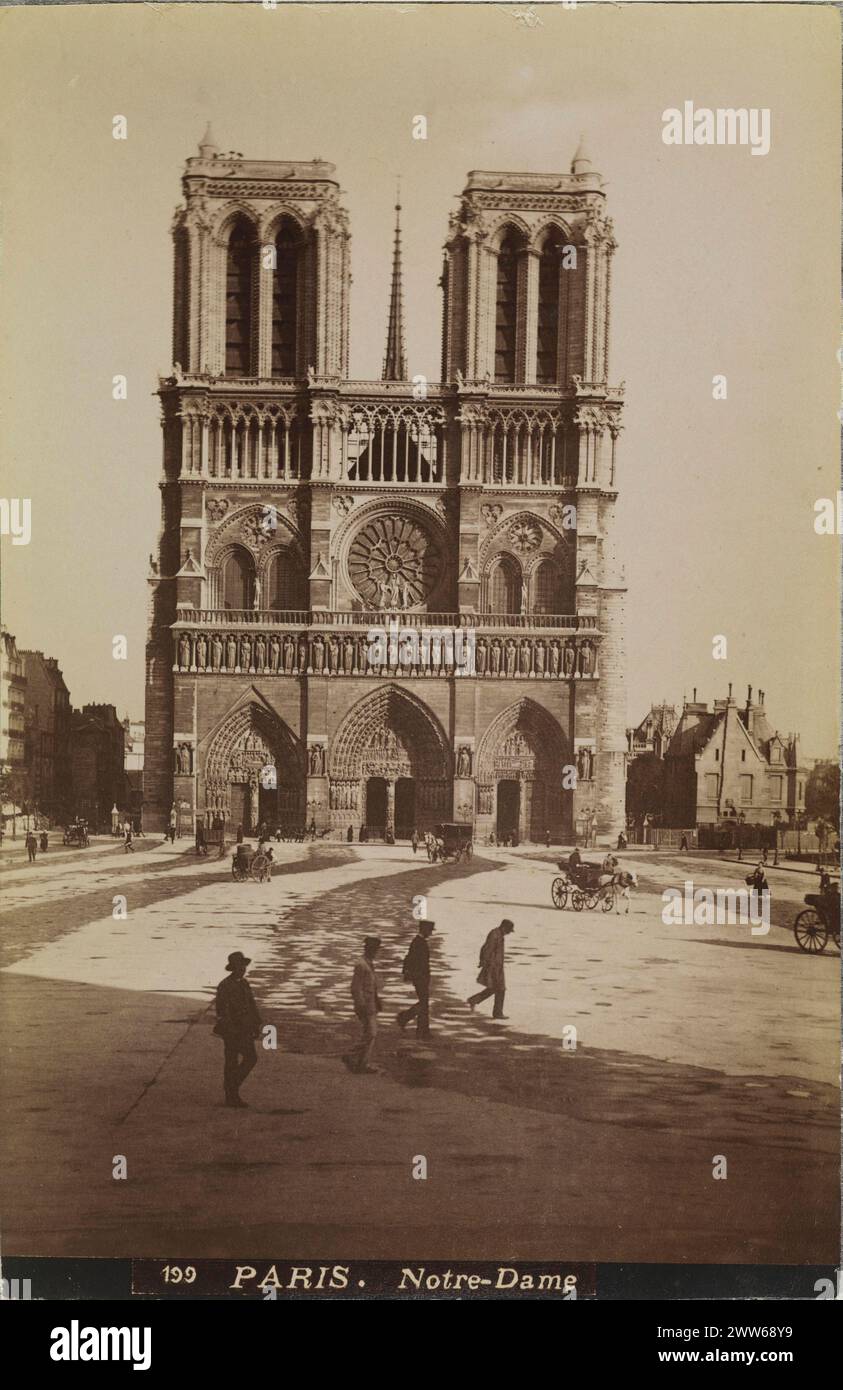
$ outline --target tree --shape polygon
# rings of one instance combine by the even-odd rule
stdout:
[[[822,817],[836,827],[839,823],[840,777],[840,767],[835,763],[829,760],[818,762],[809,774],[806,786],[805,805],[808,815],[812,817]]]
[[[636,820],[647,814],[654,816],[661,816],[664,809],[665,775],[665,765],[662,759],[651,753],[644,753],[632,759],[628,765],[626,795],[626,808],[628,815]]]

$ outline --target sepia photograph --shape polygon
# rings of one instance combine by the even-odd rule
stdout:
[[[0,1241],[5,1299],[695,1298],[690,1272],[706,1267],[705,1297],[764,1298],[780,1276],[793,1300],[833,1299],[840,1256],[840,154],[840,14],[832,4],[306,4],[246,3],[11,5],[0,13],[2,701],[0,871]],[[56,1339],[53,1360],[106,1357],[74,1326]]]

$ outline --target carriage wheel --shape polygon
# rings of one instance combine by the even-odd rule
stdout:
[[[255,881],[262,882],[265,876],[268,877],[269,859],[264,855],[255,855],[251,863],[250,870],[250,877]]]
[[[586,897],[586,905],[590,911],[595,909],[601,896],[600,889],[589,893]]]
[[[568,892],[568,885],[564,879],[558,877],[553,880],[551,888],[551,895],[554,906],[559,909],[563,909],[567,906]]]
[[[824,951],[828,938],[828,931],[825,921],[816,910],[809,908],[798,915],[794,924],[794,933],[797,943],[802,950],[808,953],[820,953]]]
[[[571,905],[575,911],[580,911],[586,906],[586,895],[581,889],[576,888],[572,891],[571,898]]]
[[[602,900],[601,904],[603,912],[610,912],[614,904],[614,893],[611,889],[604,892],[602,896]]]

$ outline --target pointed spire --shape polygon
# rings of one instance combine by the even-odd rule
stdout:
[[[571,173],[574,175],[586,175],[594,172],[592,159],[586,150],[585,137],[581,134],[578,146],[573,158],[571,166]]]
[[[210,122],[208,122],[205,133],[199,144],[199,150],[200,156],[204,159],[212,159],[220,152],[213,135]]]
[[[391,288],[386,349],[382,377],[383,381],[406,381],[407,375],[404,341],[401,256],[400,199],[400,181],[399,183],[395,208],[396,216]]]

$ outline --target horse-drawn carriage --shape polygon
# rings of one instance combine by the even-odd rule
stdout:
[[[793,931],[797,944],[805,953],[820,953],[824,951],[830,938],[840,951],[840,879],[834,879],[824,871],[820,878],[820,892],[805,894],[804,901],[807,906],[795,919]]]
[[[86,847],[90,844],[87,821],[77,819],[65,827],[63,835],[63,845],[73,847]]]
[[[604,871],[601,865],[584,861],[572,867],[560,860],[558,866],[563,873],[554,879],[551,886],[551,897],[555,907],[562,909],[567,907],[569,900],[572,908],[577,911],[596,908],[599,904],[604,912],[610,911],[614,905],[615,891],[615,875]]]
[[[232,858],[232,876],[235,882],[242,882],[250,879],[256,882],[268,881],[271,877],[271,860],[269,855],[259,850],[255,851],[250,844],[240,843],[235,848]]]
[[[469,824],[441,823],[434,826],[432,834],[427,839],[428,858],[432,862],[457,862],[471,859],[473,852],[473,826]]]

